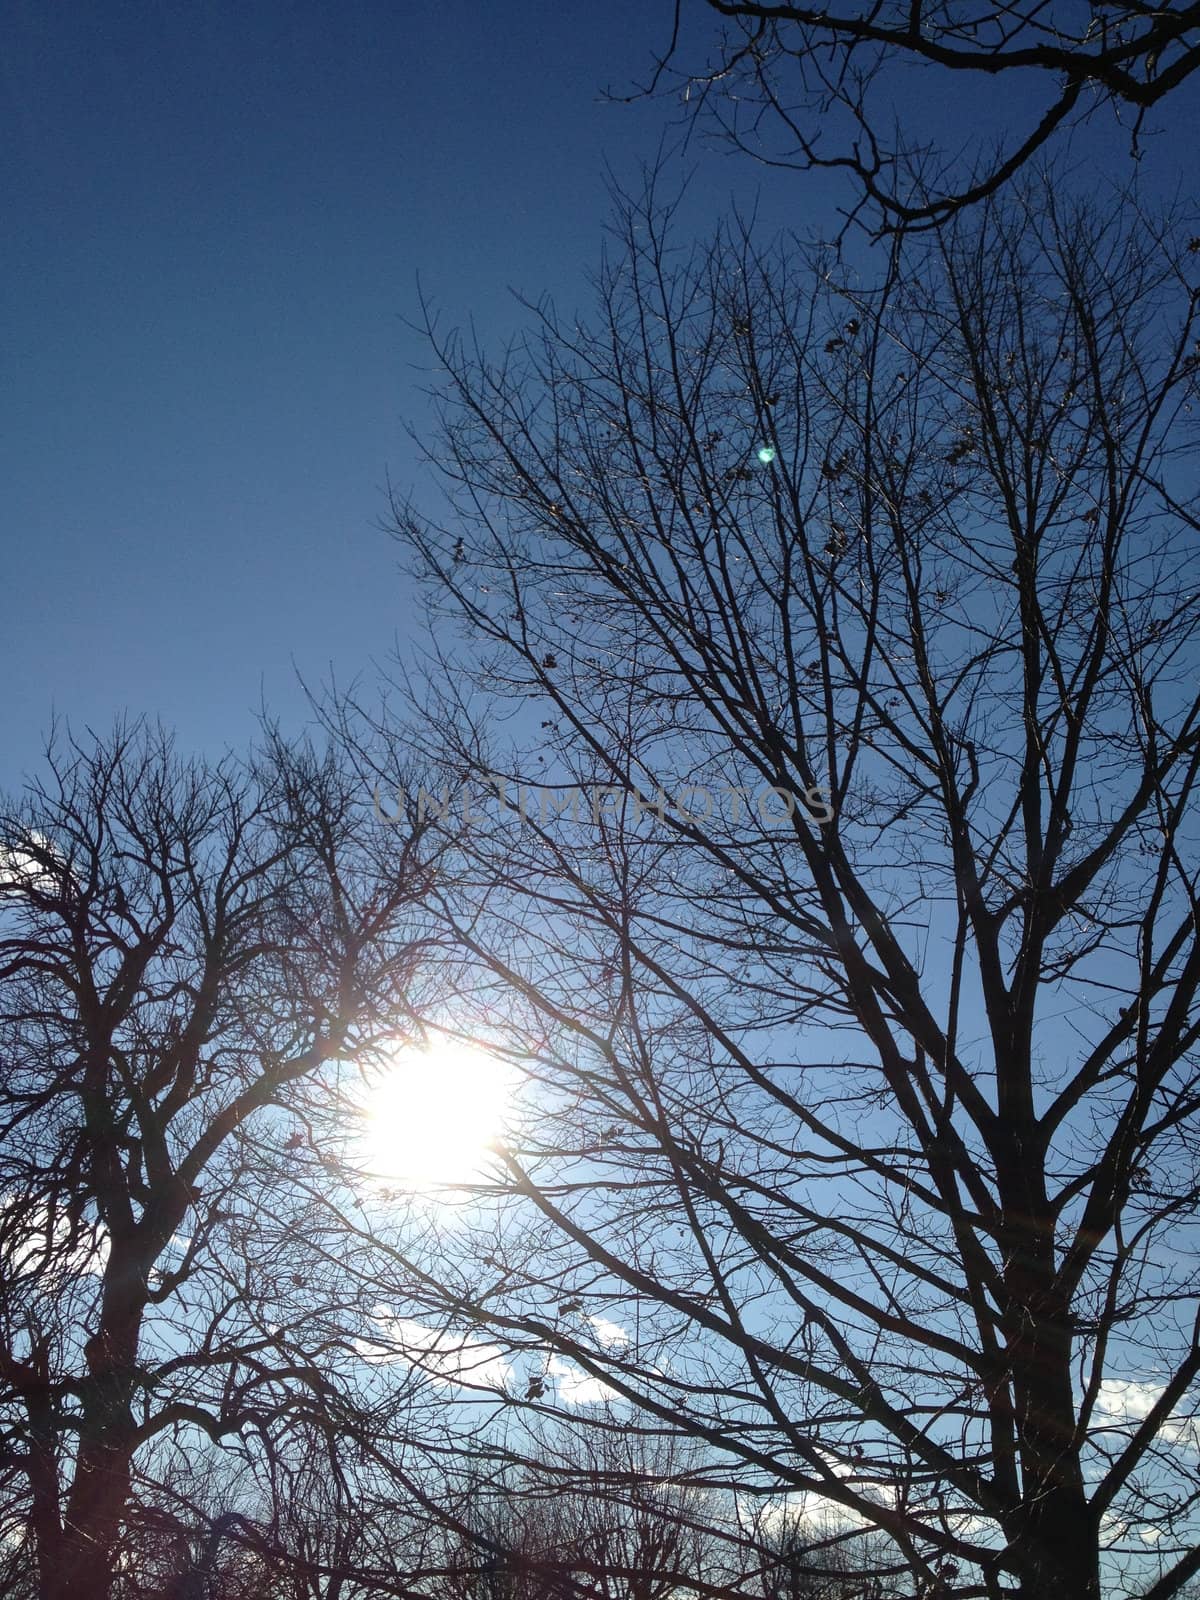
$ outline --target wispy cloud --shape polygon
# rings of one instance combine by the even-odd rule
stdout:
[[[433,1381],[447,1386],[494,1389],[503,1389],[512,1376],[512,1365],[499,1347],[446,1330],[432,1329],[412,1319],[394,1316],[387,1307],[376,1307],[373,1319],[379,1335],[356,1341],[356,1347],[365,1360],[375,1363],[401,1363],[421,1371]]]
[[[816,1492],[800,1491],[752,1508],[749,1520],[755,1520],[766,1530],[772,1532],[792,1527],[813,1536],[828,1536],[836,1533],[870,1526],[866,1518],[852,1509]]]

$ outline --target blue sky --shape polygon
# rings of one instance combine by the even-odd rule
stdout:
[[[509,287],[584,304],[606,205],[604,163],[631,183],[669,125],[669,106],[604,103],[604,86],[629,87],[666,41],[670,7],[647,0],[404,3],[149,4],[147,0],[42,5],[25,0],[9,8],[0,55],[0,171],[7,236],[0,273],[0,549],[0,642],[4,679],[0,784],[36,765],[51,712],[104,730],[120,711],[155,714],[178,729],[183,747],[213,751],[246,741],[261,699],[291,722],[303,713],[295,673],[352,675],[409,638],[418,615],[381,532],[386,476],[404,489],[420,479],[404,420],[421,421],[422,348],[403,320],[415,314],[417,273],[452,322],[472,318],[488,342],[521,324]],[[830,186],[821,178],[781,176],[695,146],[689,217],[702,226],[760,189],[771,220],[802,227],[832,215]],[[707,25],[696,0],[694,37]]]
[[[421,413],[421,346],[402,324],[414,311],[417,272],[438,302],[492,334],[515,324],[508,288],[572,290],[595,251],[603,204],[603,156],[631,175],[659,138],[660,109],[600,104],[598,89],[641,65],[655,35],[640,4],[488,6],[460,1],[436,5],[79,5],[14,7],[2,53],[4,213],[9,220],[0,302],[3,330],[4,778],[35,762],[51,711],[105,727],[121,708],[161,715],[191,748],[244,740],[261,693],[285,714],[299,708],[291,661],[319,676],[331,659],[348,671],[385,652],[413,617],[378,523],[386,474],[404,486],[417,470],[402,422]]]

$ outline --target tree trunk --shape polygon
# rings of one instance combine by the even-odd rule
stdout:
[[[1039,1176],[1042,1169],[1031,1141],[1021,1142],[1010,1185],[1002,1175],[1001,1186],[1013,1197],[1005,1243],[1009,1330],[1008,1349],[1022,1486],[1021,1509],[1006,1530],[1019,1569],[1021,1600],[1100,1600],[1098,1544],[1075,1440],[1076,1420],[1071,1365],[1072,1343],[1070,1307],[1055,1283],[1054,1221]]]
[[[145,1305],[146,1273],[137,1262],[124,1268],[111,1260],[99,1331],[86,1345],[89,1376],[85,1391],[75,1474],[67,1500],[60,1543],[54,1559],[43,1565],[42,1600],[103,1600],[111,1593],[125,1507],[131,1483],[135,1430],[132,1409],[141,1321]]]

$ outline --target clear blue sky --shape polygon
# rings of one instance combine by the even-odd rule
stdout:
[[[669,0],[441,0],[437,3],[172,3],[20,0],[8,8],[0,51],[0,171],[6,234],[0,271],[0,663],[4,671],[0,784],[36,764],[51,711],[104,729],[121,710],[162,716],[189,749],[243,744],[261,695],[290,721],[303,709],[292,665],[319,679],[332,661],[343,678],[387,654],[416,618],[382,533],[385,475],[407,488],[419,471],[402,422],[421,417],[421,344],[402,324],[414,312],[416,273],[455,322],[472,316],[486,339],[520,325],[509,286],[585,304],[584,271],[595,261],[604,211],[604,162],[631,182],[668,126],[667,106],[604,104],[601,88],[629,86],[667,39]],[[768,176],[741,158],[703,156],[690,210],[704,224],[764,183],[773,218],[799,225],[832,209],[822,179]]]
[[[242,742],[261,691],[285,713],[299,708],[291,660],[318,677],[331,659],[346,672],[385,652],[413,615],[378,523],[386,474],[405,486],[418,470],[401,424],[421,412],[420,344],[402,324],[414,312],[416,275],[457,320],[473,315],[486,334],[516,324],[508,286],[578,295],[599,239],[604,155],[630,176],[654,149],[665,119],[660,108],[603,105],[598,90],[643,68],[661,31],[638,0],[605,4],[265,4],[27,3],[9,9],[0,53],[5,234],[2,282],[2,608],[4,780],[36,761],[51,710],[106,727],[121,708],[162,715],[190,747]]]

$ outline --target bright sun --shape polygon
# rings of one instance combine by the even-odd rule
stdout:
[[[364,1166],[373,1177],[413,1188],[451,1186],[470,1182],[484,1168],[489,1148],[504,1129],[513,1079],[505,1063],[477,1046],[442,1039],[425,1048],[399,1048],[390,1069],[375,1082],[364,1101],[365,1124],[361,1153]]]

